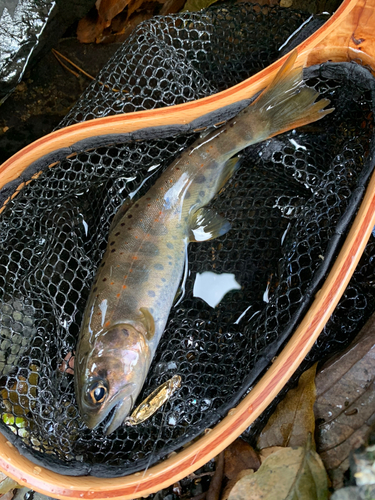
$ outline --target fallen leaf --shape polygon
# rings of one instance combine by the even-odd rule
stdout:
[[[225,461],[224,470],[224,475],[230,480],[235,479],[242,470],[249,469],[257,470],[260,466],[260,460],[257,453],[250,445],[240,438],[238,438],[225,449],[224,454]]]
[[[259,456],[262,464],[268,456],[277,451],[281,449],[283,449],[283,447],[277,446],[272,446],[274,447],[263,448],[260,452]]]
[[[97,10],[100,18],[104,21],[106,27],[110,25],[113,18],[117,15],[129,4],[131,0],[97,0],[96,5]]]
[[[156,14],[166,15],[170,13],[178,12],[184,4],[184,0],[96,0],[96,10],[89,11],[89,14],[79,21],[77,29],[77,38],[82,43],[104,43],[120,42],[124,41],[139,23],[151,17]]]
[[[215,3],[218,0],[187,0],[182,11],[183,12],[188,12],[186,11],[193,12],[199,11],[206,8]]]
[[[323,500],[328,499],[328,484],[326,472],[319,455],[311,448],[311,438],[305,447],[289,448],[282,449],[272,454],[266,459],[256,473],[246,476],[236,483],[229,495],[228,500],[308,500],[312,499]]]
[[[250,475],[254,474],[254,470],[252,469],[246,469],[239,472],[239,473],[236,477],[228,482],[224,489],[220,500],[228,500],[228,498],[234,486],[243,478]]]
[[[7,476],[1,472],[0,473],[0,496],[1,494],[3,499],[5,495],[9,493],[8,497],[12,498],[14,496],[11,492],[11,490],[13,490],[17,488],[21,488],[22,486],[20,485],[12,479]]]
[[[316,364],[302,374],[297,387],[289,391],[284,399],[280,402],[261,433],[259,437],[257,445],[259,449],[277,446],[287,447],[298,446],[304,446],[309,434],[314,435],[315,423],[315,419],[313,410],[315,398],[315,386],[314,381],[316,369]]]
[[[375,315],[373,315],[351,345],[344,351],[325,364],[316,376],[316,387],[317,395],[314,409],[317,422],[316,441],[317,449],[331,479],[333,487],[336,489],[342,486],[344,473],[349,467],[349,455],[352,449],[357,448],[364,443],[369,432],[375,415]]]

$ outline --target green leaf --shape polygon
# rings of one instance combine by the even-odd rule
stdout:
[[[311,447],[311,438],[305,447],[289,448],[282,449],[270,455],[263,463],[257,472],[246,476],[239,480],[230,492],[228,500],[328,500],[328,485],[327,476],[322,462],[319,456]]]
[[[297,387],[289,391],[284,399],[280,402],[261,433],[257,445],[259,449],[277,446],[287,447],[302,446],[306,444],[309,435],[314,435],[315,423],[315,418],[313,409],[315,400],[315,380],[316,364],[302,374]]]
[[[182,11],[183,12],[188,12],[186,11],[192,12],[196,12],[209,7],[211,5],[218,1],[219,0],[187,0]]]

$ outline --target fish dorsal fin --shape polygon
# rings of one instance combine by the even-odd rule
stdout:
[[[135,200],[130,198],[127,198],[116,213],[113,218],[109,229],[109,233],[113,232],[112,231],[117,225],[126,213],[131,207],[134,204]]]
[[[231,228],[230,222],[221,216],[215,211],[209,208],[200,208],[191,216],[190,231],[190,241],[193,242],[207,241],[226,234]]]
[[[155,324],[154,319],[151,313],[147,307],[141,307],[140,310],[142,316],[140,320],[144,326],[146,331],[146,337],[149,341],[150,340],[152,339],[155,333]]]

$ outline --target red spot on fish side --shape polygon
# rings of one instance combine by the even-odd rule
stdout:
[[[115,283],[113,281],[109,284],[113,285]]]
[[[138,257],[137,256],[133,256],[132,259],[134,260],[138,260]]]
[[[107,327],[110,325],[110,321],[107,321],[105,324],[106,328]]]
[[[118,299],[120,297],[120,293],[119,292],[116,296]]]
[[[125,289],[128,287],[125,285],[123,285],[122,288]]]

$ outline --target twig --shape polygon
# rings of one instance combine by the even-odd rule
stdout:
[[[224,471],[224,450],[215,458],[216,464],[216,468],[214,476],[212,478],[207,494],[206,500],[219,500],[221,489]]]
[[[61,59],[63,59],[80,72],[89,78],[93,80],[95,80],[95,78],[84,70],[74,63],[68,58],[59,52],[55,49],[52,49],[52,52],[60,64],[66,69],[78,78],[79,74],[67,66]],[[110,88],[109,85],[102,83],[104,82],[98,81],[99,84],[114,92],[118,92],[129,93],[129,91],[125,89],[121,90],[113,88]]]

